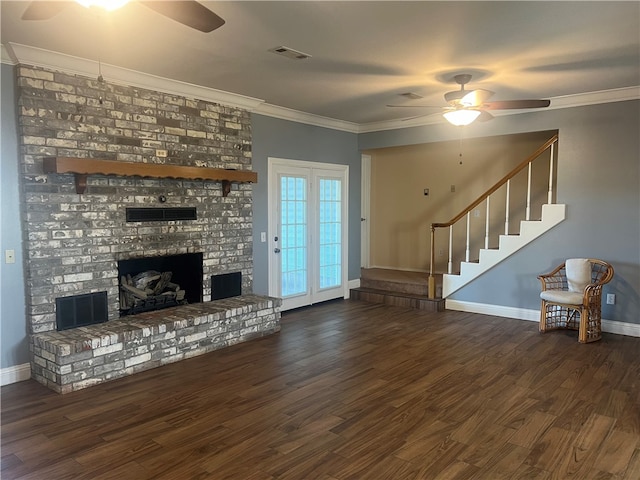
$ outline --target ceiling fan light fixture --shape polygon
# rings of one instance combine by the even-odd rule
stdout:
[[[122,7],[130,0],[76,0],[76,2],[85,7],[88,8],[95,6],[102,8],[108,11],[112,11]]]
[[[443,114],[444,118],[450,123],[456,126],[465,126],[471,123],[482,113],[478,110],[462,109],[450,111]]]

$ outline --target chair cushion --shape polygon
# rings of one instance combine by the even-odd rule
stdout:
[[[583,293],[585,288],[591,281],[591,272],[592,268],[589,259],[579,258],[575,258],[573,259],[567,259],[565,263],[565,268],[568,285],[568,290],[572,292],[578,292]]]
[[[547,290],[540,293],[540,297],[545,300],[554,303],[568,304],[575,305],[582,305],[583,301],[583,292],[574,292],[558,290]]]

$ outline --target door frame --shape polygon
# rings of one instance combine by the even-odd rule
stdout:
[[[313,183],[313,171],[329,171],[337,173],[343,180],[341,206],[341,240],[342,244],[341,255],[342,270],[341,275],[341,291],[342,298],[349,298],[348,272],[349,206],[349,166],[345,165],[289,159],[274,157],[268,157],[267,175],[268,187],[268,224],[267,228],[268,270],[268,290],[270,296],[279,297],[279,256],[273,252],[277,245],[273,239],[278,231],[279,220],[278,216],[279,208],[276,198],[278,189],[276,167],[291,168],[292,170],[305,169],[309,172],[309,189],[308,202],[317,195],[316,187]],[[315,270],[318,259],[313,249],[310,249],[310,260],[308,266],[313,283],[315,281]],[[306,302],[302,305],[297,304],[288,308],[294,308],[315,303],[313,296],[313,288],[314,284],[310,282],[309,287],[310,302]],[[314,221],[316,215],[314,211],[308,218],[309,222]],[[316,228],[313,224],[309,231],[315,235]],[[309,237],[310,246],[314,244],[315,238]],[[283,303],[283,311],[288,309]],[[318,298],[318,302],[326,300]]]
[[[371,186],[370,182],[371,174],[371,155],[363,154],[361,156],[361,214],[360,221],[361,243],[361,255],[360,264],[361,268],[370,268],[370,230],[371,226],[370,219],[370,198]]]

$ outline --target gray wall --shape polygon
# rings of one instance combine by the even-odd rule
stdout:
[[[614,280],[605,287],[604,292],[617,294],[616,305],[603,305],[604,319],[640,324],[640,172],[640,100],[614,103],[499,117],[490,122],[466,127],[465,136],[486,136],[554,129],[559,130],[558,161],[558,202],[567,204],[566,220],[540,238],[451,296],[455,300],[527,309],[539,309],[540,283],[535,276],[549,271],[568,257],[595,257],[611,262],[615,270]],[[457,131],[449,127],[437,126],[364,134],[359,137],[361,149],[449,140],[454,139]]]
[[[254,185],[253,206],[254,260],[254,293],[268,294],[268,243],[260,243],[260,232],[268,232],[267,205],[268,201],[267,188],[267,167],[268,157],[346,165],[349,165],[349,246],[348,276],[350,280],[360,278],[360,225],[361,157],[357,147],[357,135],[350,133],[252,114],[252,132],[253,168],[258,174],[258,183]]]
[[[18,170],[18,144],[16,118],[14,70],[13,66],[2,64],[0,82],[1,90],[0,97],[1,117],[0,160],[1,164],[0,233],[0,332],[1,336],[0,353],[0,369],[29,362],[28,345],[26,334],[25,299],[24,276],[22,258],[22,240],[18,185],[19,181]],[[8,249],[15,250],[16,264],[4,264],[4,252]]]

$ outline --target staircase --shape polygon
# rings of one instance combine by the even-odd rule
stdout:
[[[556,134],[457,215],[447,222],[431,224],[430,272],[428,296],[432,298],[436,297],[434,276],[435,252],[435,232],[437,228],[448,228],[449,232],[448,264],[447,271],[443,278],[442,296],[445,298],[523,247],[565,219],[566,206],[553,203],[555,182],[554,149],[559,139]],[[531,221],[531,206],[532,190],[537,189],[532,179],[532,165],[537,159],[539,163],[548,160],[548,182],[542,178],[547,185],[547,203],[542,206],[541,221]],[[514,208],[510,200],[511,181],[519,174],[526,171],[526,179],[525,220],[520,222],[520,232],[516,235],[510,235],[510,218]],[[470,226],[472,212],[484,204],[486,208],[484,248],[479,250],[478,262],[470,262],[471,231]],[[493,203],[503,201],[505,206],[504,235],[499,235],[499,249],[489,249],[490,230],[496,226],[491,220],[492,197]],[[460,263],[460,271],[457,275],[453,273],[454,226],[458,224],[458,230],[466,219],[466,236],[465,260]],[[516,205],[515,209],[522,208],[522,204]],[[504,198],[499,198],[504,189]],[[548,158],[542,155],[547,152],[549,153]]]
[[[378,303],[439,311],[444,310],[444,299],[542,235],[565,219],[566,205],[553,203],[555,186],[554,151],[559,136],[555,135],[536,151],[448,222],[431,224],[430,266],[428,280],[425,274],[381,269],[363,269],[361,275],[361,287],[350,291],[352,298]],[[472,240],[471,235],[471,215],[481,205],[486,206],[484,245],[478,252],[477,261],[470,261]],[[449,238],[447,273],[442,275],[434,273],[435,257],[435,231],[439,228],[449,228]],[[526,171],[526,206],[510,200],[511,181],[521,172],[520,180]],[[505,202],[504,236],[490,232],[501,222],[492,221],[492,202]],[[531,220],[531,206],[532,190],[543,196],[545,187],[547,203],[541,206],[540,220]],[[536,159],[540,163],[548,160],[548,180],[536,176],[537,183],[532,182],[532,164]],[[510,217],[514,215],[514,211],[524,213],[518,234],[510,234]],[[459,274],[453,272],[454,256],[461,256],[461,241],[465,241],[464,260],[460,262]],[[489,248],[490,238],[498,238],[498,248]],[[466,221],[466,235],[460,235]]]
[[[442,284],[442,297],[446,298],[453,293],[525,246],[564,220],[566,208],[565,204],[544,204],[542,208],[542,219],[538,221],[521,221],[520,226],[520,233],[516,235],[500,235],[498,249],[480,249],[478,262],[460,262],[460,274],[444,274]]]

